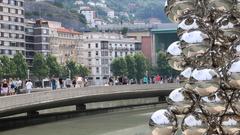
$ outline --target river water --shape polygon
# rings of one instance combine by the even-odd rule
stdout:
[[[17,129],[7,131],[3,132],[0,132],[0,135],[151,135],[151,132],[148,126],[148,122],[150,117],[152,113],[156,111],[161,108],[149,108],[147,109],[142,109],[127,111],[116,112],[101,114],[85,116],[80,117],[61,121],[50,123],[34,126]]]

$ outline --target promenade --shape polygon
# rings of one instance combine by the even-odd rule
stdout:
[[[59,89],[54,91],[46,89],[42,89],[40,93],[40,91],[29,94],[24,94],[2,97],[0,97],[0,117],[8,116],[21,113],[41,110],[44,109],[48,109],[58,107],[74,105],[83,105],[87,103],[99,102],[108,101],[128,99],[144,98],[151,97],[163,97],[167,96],[175,88],[182,87],[178,84],[155,84],[153,85],[137,85],[115,86],[91,87],[80,88],[68,89]]]

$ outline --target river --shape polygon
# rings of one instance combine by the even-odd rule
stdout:
[[[151,135],[151,132],[148,126],[148,121],[152,113],[161,108],[147,108],[149,109],[144,108],[146,109],[142,109],[127,111],[115,112],[100,114],[85,116],[75,118],[56,122],[39,125],[33,126],[17,129],[1,132],[0,135]]]

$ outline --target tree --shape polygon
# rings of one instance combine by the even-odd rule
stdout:
[[[114,59],[111,65],[111,70],[114,76],[123,76],[127,75],[127,64],[124,58],[117,58],[115,59]]]
[[[70,70],[71,79],[75,77],[75,76],[79,74],[79,71],[78,66],[74,61],[70,60],[71,61],[67,61],[66,66],[66,68],[69,72]]]
[[[1,66],[1,76],[4,78],[8,78],[17,76],[16,75],[16,65],[13,61],[13,60],[6,56],[2,56],[1,58],[0,56]]]
[[[49,70],[48,65],[47,67],[47,63],[43,55],[39,53],[38,53],[34,56],[33,63],[32,72],[39,80],[39,81],[48,76]]]
[[[138,81],[139,83],[141,78],[142,79],[145,75],[147,70],[147,65],[145,56],[141,53],[138,53],[134,55],[135,62],[136,72],[136,78]]]
[[[49,69],[49,75],[48,73],[49,77],[54,77],[52,76],[59,77],[60,76],[61,68],[57,61],[56,57],[52,56],[53,55],[48,55],[46,59],[46,62]]]
[[[169,66],[167,59],[166,53],[165,53],[161,51],[158,53],[157,59],[157,63],[158,67],[156,69],[158,74],[162,75],[163,76],[174,76],[179,74],[178,71],[176,71]]]
[[[133,56],[129,55],[128,54],[125,58],[125,59],[127,65],[128,77],[130,79],[135,79],[136,77],[136,71],[135,60]]]
[[[125,27],[121,30],[121,34],[125,36],[126,36],[127,32],[128,34],[128,29],[129,28]]]
[[[20,78],[21,79],[25,79],[27,78],[27,74],[28,66],[26,61],[24,57],[21,53],[16,53],[18,54],[14,55],[13,59],[12,59],[16,66],[16,77]]]
[[[81,77],[85,77],[89,75],[91,73],[88,68],[85,67],[81,65],[78,65],[78,68],[79,74]]]

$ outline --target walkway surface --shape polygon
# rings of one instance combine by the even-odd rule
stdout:
[[[175,88],[182,87],[178,84],[159,84],[157,85],[137,85],[117,86],[95,87],[90,87],[70,89],[56,90],[55,91],[43,90],[43,92],[36,92],[29,94],[14,95],[12,96],[0,97],[0,117],[9,116],[14,114],[25,113],[23,112],[33,111],[52,108],[57,107],[73,105],[79,105],[87,103],[107,101],[126,99],[142,98],[147,97],[155,97],[166,96]]]

